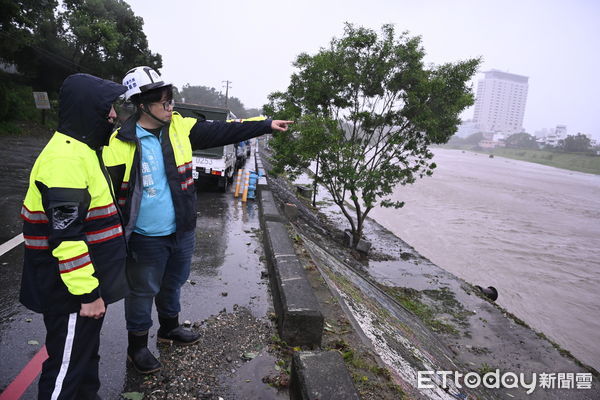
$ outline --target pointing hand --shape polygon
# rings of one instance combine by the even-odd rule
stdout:
[[[273,120],[271,126],[272,130],[275,131],[287,131],[288,129],[288,125],[294,123],[294,121],[280,120]]]

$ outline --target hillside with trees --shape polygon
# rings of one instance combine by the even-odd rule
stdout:
[[[222,93],[211,87],[201,86],[192,86],[189,84],[185,84],[179,92],[180,100],[184,101],[187,103],[198,104],[215,107],[227,108],[239,118],[245,118],[257,116],[261,114],[261,110],[257,109],[246,109],[240,99],[233,97],[226,98]]]
[[[56,108],[59,88],[65,78],[71,74],[81,72],[120,82],[127,69],[135,66],[146,65],[158,70],[163,66],[162,56],[149,48],[142,18],[135,15],[130,6],[122,0],[0,0],[0,109],[0,132],[19,132],[21,122],[39,121],[40,112],[35,107],[32,91],[47,92],[53,108],[45,114],[46,126],[54,129],[56,122]],[[176,90],[176,99],[183,95],[203,104],[225,107],[225,98],[213,88],[188,85],[180,90]],[[241,101],[231,97],[227,103],[238,117],[255,116],[259,110],[245,110]],[[204,90],[205,94],[196,96]]]

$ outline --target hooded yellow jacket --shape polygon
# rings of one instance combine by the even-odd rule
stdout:
[[[78,311],[82,303],[89,303],[101,296],[107,304],[123,298],[127,292],[127,284],[124,273],[126,246],[119,214],[112,194],[108,175],[95,148],[109,136],[111,125],[105,122],[113,100],[124,91],[122,86],[84,74],[77,74],[71,79],[67,79],[61,90],[61,124],[37,159],[31,171],[29,186],[21,211],[25,244],[24,261],[20,300],[27,307],[37,312],[50,313],[69,313]],[[77,98],[83,94],[85,99]]]

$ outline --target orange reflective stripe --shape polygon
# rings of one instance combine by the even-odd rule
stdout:
[[[124,181],[121,185],[120,190],[121,193],[126,194],[129,186],[128,182]],[[123,207],[126,203],[127,198],[126,195],[125,196],[119,197],[117,202],[119,206]]]
[[[191,161],[189,162],[184,164],[180,166],[178,166],[178,172],[181,174],[185,173],[186,170],[191,170],[192,168],[192,163]]]
[[[21,211],[21,217],[26,221],[32,223],[47,223],[48,219],[44,211],[31,211],[25,207],[23,204]]]
[[[185,181],[181,183],[181,189],[183,190],[187,190],[189,186],[193,185],[194,183],[194,182],[193,178],[190,177]]]
[[[83,253],[85,254],[69,259],[59,261],[59,269],[61,274],[70,272],[83,267],[92,263],[88,253]]]
[[[97,207],[89,210],[86,217],[86,221],[102,218],[108,217],[116,214],[117,210],[114,204],[112,203],[108,205],[101,207]]]
[[[32,249],[44,250],[49,248],[48,240],[48,236],[28,236],[24,235],[24,242],[26,247]]]
[[[119,224],[97,231],[90,232],[86,232],[86,236],[88,243],[93,244],[103,242],[122,235],[123,233],[122,226]]]

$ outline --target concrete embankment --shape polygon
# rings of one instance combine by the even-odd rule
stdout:
[[[379,355],[381,360],[408,396],[416,398],[466,398],[471,395],[480,398],[576,399],[600,398],[597,372],[581,363],[566,352],[486,298],[474,287],[430,262],[401,240],[370,219],[364,235],[374,244],[368,262],[354,260],[347,249],[341,249],[339,244],[345,224],[344,217],[327,206],[328,199],[320,197],[320,211],[327,215],[329,233],[311,223],[319,220],[281,179],[271,179],[270,184],[276,202],[282,209],[284,203],[294,203],[302,217],[293,223],[293,234],[298,236],[352,321],[354,327]],[[390,285],[382,270],[402,278],[403,285]],[[463,378],[468,374],[472,379],[480,379],[479,384],[471,384]],[[485,375],[492,379],[486,387],[481,380]],[[379,273],[377,280],[368,272]],[[451,371],[446,377],[437,372]],[[331,239],[332,232],[339,237]],[[419,376],[425,379],[419,385]]]
[[[289,346],[312,346],[318,348],[321,344],[324,326],[324,317],[317,299],[310,284],[303,267],[296,254],[286,223],[286,219],[280,213],[266,181],[263,179],[259,184],[259,207],[264,246],[268,266],[277,326],[279,335]],[[340,354],[333,351],[298,351],[294,353],[291,368],[290,395],[291,399],[320,399],[341,400],[360,399]],[[260,158],[257,157],[257,170],[261,173],[265,173]]]

